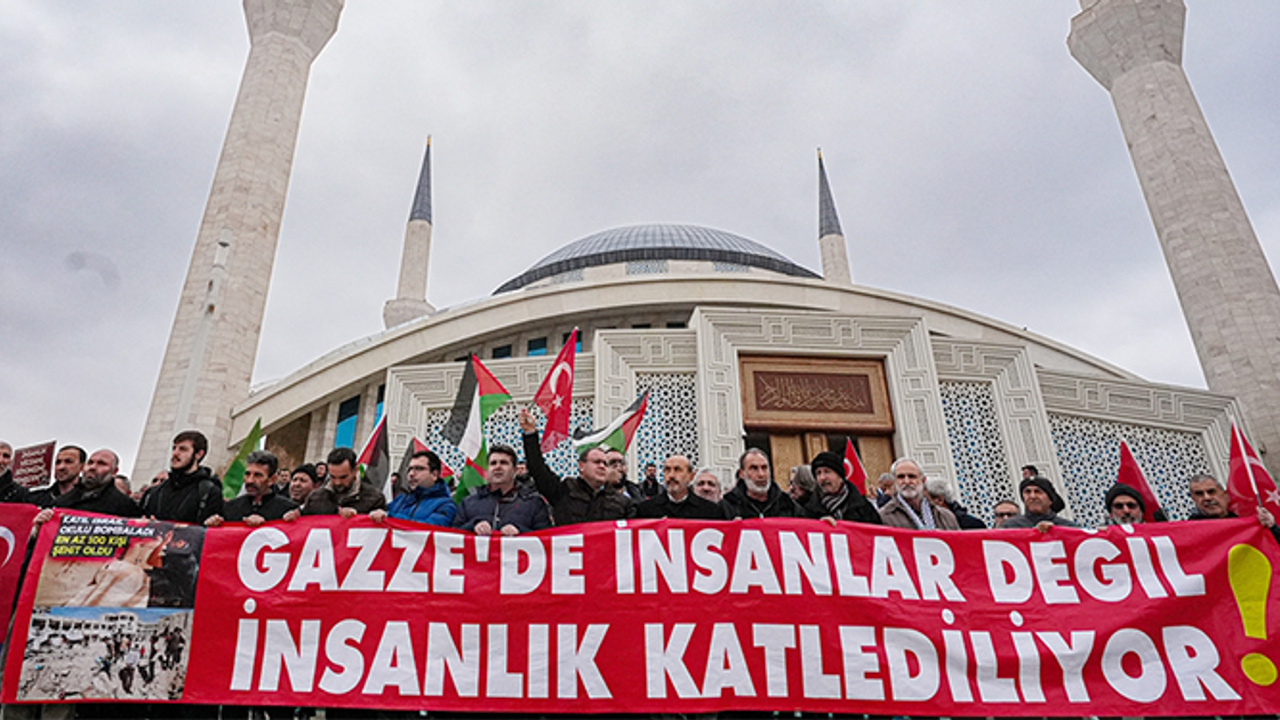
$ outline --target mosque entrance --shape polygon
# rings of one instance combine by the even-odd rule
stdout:
[[[820,452],[830,450],[843,454],[847,438],[852,440],[871,479],[887,471],[893,459],[892,436],[894,428],[883,363],[878,359],[831,358],[744,355],[739,358],[746,446],[760,448],[769,454],[775,479],[783,489],[788,488],[790,468],[808,463]]]

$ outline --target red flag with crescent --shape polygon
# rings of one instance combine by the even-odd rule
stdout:
[[[1258,505],[1265,507],[1274,515],[1280,518],[1280,493],[1275,482],[1255,451],[1244,437],[1242,433],[1233,423],[1227,487],[1230,499],[1230,510],[1240,517],[1254,517]]]
[[[867,474],[859,458],[851,438],[846,438],[846,445],[844,457],[844,466],[846,477],[849,481],[853,483],[860,493],[866,497],[866,486]]]
[[[569,438],[569,431],[574,373],[574,365],[577,342],[578,330],[576,327],[570,334],[560,351],[548,374],[534,396],[534,401],[548,419],[541,440],[541,449],[545,452],[549,452],[561,442]]]
[[[1142,497],[1144,506],[1144,522],[1153,522],[1157,521],[1156,514],[1161,509],[1158,500],[1146,479],[1126,442],[1121,441],[1120,448],[1120,464],[1118,472],[1117,483],[1126,485],[1137,490]]]

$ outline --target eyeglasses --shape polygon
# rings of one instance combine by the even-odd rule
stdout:
[[[1112,509],[1130,510],[1140,508],[1137,502],[1124,502],[1118,501],[1112,503]]]
[[[1009,518],[1014,517],[1019,513],[1013,512],[997,512],[993,514],[997,518]]]
[[[613,459],[608,461],[608,465],[613,466],[622,466],[626,465],[625,460],[619,459]]]

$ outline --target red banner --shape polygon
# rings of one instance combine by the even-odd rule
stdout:
[[[951,716],[1244,715],[1280,713],[1280,603],[1275,574],[1280,552],[1273,538],[1250,520],[1158,524],[1093,532],[1068,529],[917,533],[855,524],[794,520],[724,522],[638,521],[573,526],[526,536],[481,538],[410,523],[320,518],[255,528],[229,526],[210,531],[152,522],[64,517],[43,531],[14,627],[3,692],[7,702],[109,698],[210,703],[538,713],[695,713],[737,708]],[[199,672],[186,672],[191,657],[199,657]]]

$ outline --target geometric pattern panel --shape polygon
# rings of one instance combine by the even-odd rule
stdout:
[[[1123,440],[1128,444],[1161,506],[1170,519],[1185,519],[1194,508],[1187,487],[1187,480],[1194,474],[1211,471],[1203,433],[1185,431],[1070,415],[1050,413],[1049,418],[1074,518],[1086,525],[1098,527],[1106,524],[1105,495],[1116,479],[1120,460],[1119,444]]]
[[[511,446],[523,461],[524,455],[521,430],[518,423],[519,410],[524,404],[515,402],[508,402],[499,408],[486,422],[484,435],[489,446],[504,444]],[[458,448],[444,439],[441,433],[448,420],[450,409],[442,408],[429,411],[426,415],[428,427],[419,437],[441,457],[442,461],[456,472],[460,472],[466,459]],[[549,467],[562,477],[577,474],[577,459],[571,442],[565,440],[551,451],[543,454]],[[593,402],[591,398],[575,398],[572,403],[570,422],[570,437],[576,429],[588,433],[592,428]],[[537,407],[532,407],[531,411],[537,420],[540,433],[545,427],[545,418]],[[400,455],[394,455],[395,461],[399,461]]]
[[[954,466],[954,481],[959,487],[960,501],[970,513],[990,524],[993,520],[992,509],[997,501],[1017,498],[1016,487],[1006,454],[992,383],[940,381],[939,386]]]
[[[637,430],[630,454],[635,456],[636,467],[641,468],[651,461],[659,470],[659,477],[665,459],[676,454],[687,456],[693,468],[697,468],[699,464],[696,377],[694,373],[636,373],[637,392],[649,391],[648,409],[644,418]]]

